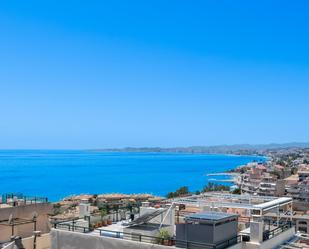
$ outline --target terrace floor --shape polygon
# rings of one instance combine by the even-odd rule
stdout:
[[[121,221],[117,222],[112,224],[113,225],[104,226],[100,227],[93,231],[89,233],[90,235],[105,236],[113,237],[115,236],[115,232],[123,233],[123,229],[127,226],[123,225],[127,222],[125,221]],[[101,233],[100,231],[101,229]],[[110,234],[109,232],[110,230]]]

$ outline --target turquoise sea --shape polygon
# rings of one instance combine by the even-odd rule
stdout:
[[[17,192],[32,195],[48,197],[50,200],[55,201],[72,194],[87,193],[150,193],[163,196],[168,192],[173,191],[182,186],[188,186],[191,191],[200,190],[205,185],[209,179],[205,174],[225,171],[255,160],[266,160],[262,157],[248,156],[216,155],[196,154],[161,153],[121,153],[115,152],[111,153],[82,151],[55,151],[47,150],[43,151],[33,150],[2,150],[0,153],[0,194],[12,192]]]

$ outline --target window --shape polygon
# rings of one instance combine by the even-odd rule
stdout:
[[[298,228],[299,232],[307,233],[307,228],[303,227],[300,227]]]

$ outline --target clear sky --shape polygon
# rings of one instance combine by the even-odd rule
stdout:
[[[0,7],[0,149],[26,148],[49,149],[99,148],[133,146],[176,146],[309,141],[309,1],[266,1],[206,1],[171,0],[139,1],[130,0],[124,1],[24,1],[2,0]]]

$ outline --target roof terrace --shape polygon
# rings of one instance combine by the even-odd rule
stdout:
[[[27,205],[39,203],[48,203],[48,198],[44,197],[30,196],[24,195],[20,193],[6,193],[1,195],[0,196],[0,208],[12,207],[17,206]]]
[[[162,210],[158,209],[146,214],[142,215],[133,222],[129,219],[118,224],[93,229],[87,226],[77,226],[75,222],[58,223],[54,224],[53,236],[59,241],[63,239],[63,243],[68,243],[73,237],[81,241],[85,240],[88,243],[115,243],[114,248],[122,248],[122,243],[139,243],[139,248],[160,248],[155,244],[173,246],[186,245],[186,248],[209,248],[213,249],[224,248],[228,248],[233,245],[240,249],[251,245],[265,245],[257,248],[275,248],[266,245],[279,245],[282,241],[286,241],[295,234],[295,229],[290,221],[280,219],[279,211],[284,211],[280,209],[290,208],[292,201],[291,197],[278,198],[262,196],[236,195],[217,193],[206,193],[206,194],[174,199],[171,203]],[[191,240],[187,238],[184,240],[176,237],[180,232],[179,228],[183,223],[176,222],[175,213],[170,217],[168,211],[173,212],[179,205],[192,207],[196,206],[199,213],[189,214],[185,216],[185,224],[191,224],[195,226],[199,224],[213,227],[219,231],[224,225],[235,226],[238,231],[230,238],[216,241],[212,243],[205,242],[201,239]],[[228,213],[229,207],[233,210],[238,209],[245,209],[249,210],[250,216],[249,226],[246,226],[247,233],[241,233],[242,229],[239,230],[239,226],[240,216],[234,213]],[[169,216],[173,222],[170,227],[178,226],[174,232],[162,237],[161,232],[161,228],[166,231],[163,221]],[[269,212],[274,212],[278,217],[277,222],[271,223],[267,223],[264,219],[264,215]],[[153,226],[154,216],[160,217],[161,222]],[[227,233],[221,231],[217,233],[216,238],[222,235]],[[76,232],[84,234],[76,236]],[[112,236],[113,240],[109,240]]]

